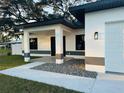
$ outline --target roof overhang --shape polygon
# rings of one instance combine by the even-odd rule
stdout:
[[[24,29],[36,27],[43,26],[47,26],[51,25],[60,24],[64,25],[73,29],[79,29],[84,27],[83,24],[79,23],[80,24],[73,23],[63,18],[56,18],[58,19],[53,19],[45,21],[37,22],[29,23],[16,26],[19,27],[23,27]]]
[[[102,1],[98,1],[86,4],[78,6],[72,7],[71,6],[70,11],[79,21],[84,22],[84,17],[85,13],[93,12],[107,9],[115,8],[120,7],[124,7],[124,0],[100,0]]]

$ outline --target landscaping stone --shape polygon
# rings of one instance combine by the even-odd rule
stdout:
[[[43,64],[32,68],[30,69],[33,69],[45,71],[53,72],[66,74],[80,76],[92,78],[96,78],[97,74],[96,72],[86,71],[85,69],[84,60],[82,59],[72,59],[68,61],[67,61],[62,64],[48,63]]]

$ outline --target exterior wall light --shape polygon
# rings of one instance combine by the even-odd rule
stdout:
[[[94,40],[98,40],[99,36],[98,37],[99,33],[97,32],[95,32],[94,35]]]
[[[19,32],[23,32],[23,31],[22,27],[20,30],[19,28]]]

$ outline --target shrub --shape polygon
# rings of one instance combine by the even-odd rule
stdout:
[[[0,52],[0,56],[5,55],[11,55],[11,50],[9,49],[2,49],[1,47]]]

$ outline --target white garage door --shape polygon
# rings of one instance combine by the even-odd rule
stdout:
[[[106,24],[105,39],[105,61],[106,71],[117,72],[124,73],[124,22],[116,22],[114,23],[110,23]]]

